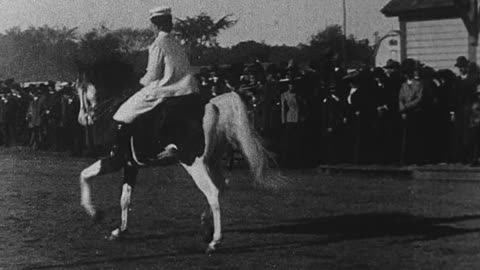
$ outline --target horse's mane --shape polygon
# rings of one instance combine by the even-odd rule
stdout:
[[[138,81],[138,75],[135,71],[134,66],[127,58],[117,55],[109,55],[97,59],[89,65],[82,67],[87,82],[93,84],[97,91],[97,102],[98,102],[95,113],[97,119],[110,118],[113,114],[123,102],[140,88]]]

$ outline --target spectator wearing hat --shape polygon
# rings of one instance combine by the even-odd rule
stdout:
[[[406,80],[402,85],[399,92],[399,112],[403,121],[402,156],[402,162],[413,163],[424,163],[424,129],[424,109],[421,102],[424,94],[424,86],[418,77],[418,63],[412,59],[406,59],[402,64],[402,70]]]
[[[42,93],[42,89],[38,88],[32,93],[32,97],[27,111],[26,118],[28,125],[30,136],[29,146],[33,148],[33,149],[37,149],[42,146],[43,142],[43,136],[42,129],[44,125],[45,114],[47,106],[46,105],[45,97]]]
[[[345,123],[343,114],[344,110],[344,105],[336,93],[335,84],[326,85],[326,92],[322,100],[321,113],[321,134],[322,148],[324,149],[323,154],[322,161],[328,164],[334,164],[345,161],[344,156],[345,149],[343,137],[345,129]]]
[[[346,123],[349,131],[348,134],[348,141],[344,142],[354,151],[347,157],[349,161],[355,163],[367,163],[372,161],[373,155],[372,141],[373,135],[373,126],[376,109],[374,86],[370,72],[366,70],[352,72],[343,78],[348,83],[349,87],[348,95],[346,99]]]
[[[439,128],[440,132],[435,135],[441,143],[441,153],[439,153],[439,159],[444,162],[451,163],[455,162],[455,153],[458,152],[453,143],[454,129],[454,123],[452,118],[456,103],[455,99],[457,98],[454,91],[454,87],[456,79],[456,75],[451,69],[442,69],[435,72],[433,82],[435,85],[436,92],[434,96],[434,103],[436,110],[437,117],[439,118],[440,124]]]
[[[459,73],[455,85],[456,104],[454,110],[451,112],[455,127],[455,139],[457,147],[455,148],[459,149],[458,160],[463,163],[476,163],[475,157],[473,156],[472,145],[475,144],[475,140],[479,140],[472,135],[471,124],[472,108],[475,101],[476,103],[477,96],[476,92],[479,81],[479,73],[477,65],[468,61],[464,56],[458,57],[455,65],[458,69]]]
[[[277,66],[274,64],[270,64],[266,70],[266,77],[264,98],[263,107],[263,117],[264,136],[270,140],[274,140],[278,137],[279,131],[281,127],[281,119],[280,92],[280,88],[277,76],[278,70]]]
[[[387,74],[382,68],[378,67],[372,71],[373,81],[372,89],[374,90],[374,97],[376,110],[375,112],[374,127],[376,146],[376,154],[375,161],[382,163],[393,162],[394,160],[392,153],[394,149],[393,147],[395,144],[392,139],[393,135],[393,123],[394,110],[397,106],[395,100],[396,95],[393,93],[392,88],[388,87],[387,81],[388,79]]]
[[[445,131],[441,129],[442,125],[442,118],[439,105],[439,85],[435,78],[435,71],[433,68],[426,65],[422,65],[419,70],[420,79],[423,85],[423,96],[421,102],[421,107],[423,107],[424,122],[423,129],[424,138],[426,139],[424,145],[424,153],[425,162],[432,163],[439,163],[444,151],[446,150],[446,145],[441,133],[445,133]]]
[[[7,91],[6,87],[2,87],[2,89],[0,89],[0,145],[8,145],[8,139],[9,141],[8,134],[6,126],[7,128],[7,119],[8,121],[7,114],[7,106],[6,101],[7,103],[6,95]]]
[[[288,90],[281,94],[281,118],[283,126],[283,150],[281,156],[281,163],[287,167],[296,167],[300,165],[301,157],[301,126],[304,120],[304,115],[302,110],[304,103],[300,96],[298,94],[298,90],[292,80],[287,82]]]
[[[471,157],[471,161],[470,166],[479,166],[480,164],[479,160],[480,152],[480,91],[477,90],[475,94],[477,96],[473,100],[470,110],[469,125],[469,140],[471,152],[470,153]]]
[[[386,77],[384,79],[384,86],[385,90],[389,93],[390,97],[389,105],[387,104],[391,118],[390,126],[392,130],[391,134],[389,150],[390,156],[389,160],[396,161],[400,161],[401,152],[400,154],[401,147],[402,135],[402,123],[399,112],[398,99],[399,101],[399,92],[402,85],[405,79],[401,71],[401,67],[400,63],[390,58],[384,68]]]
[[[348,86],[343,78],[347,74],[346,70],[342,66],[342,61],[339,54],[331,49],[327,54],[326,69],[326,85],[333,86],[335,90],[337,96],[343,102],[348,94]]]
[[[18,104],[16,96],[13,91],[16,86],[15,80],[13,78],[9,78],[2,83],[2,86],[0,102],[2,109],[0,109],[1,118],[0,121],[3,124],[0,124],[2,130],[1,131],[3,139],[3,145],[7,146],[16,144],[16,131]]]
[[[49,82],[47,87],[46,98],[45,100],[46,104],[45,118],[46,130],[46,138],[47,148],[51,150],[58,151],[60,147],[59,144],[60,127],[61,109],[61,95],[55,90],[54,86],[54,82]]]
[[[398,97],[400,89],[405,79],[402,74],[400,68],[400,63],[391,59],[386,62],[387,63],[383,70],[385,70],[384,75],[380,75],[383,79],[383,84],[388,93],[385,98],[390,111],[395,114],[398,113]]]
[[[16,136],[17,114],[19,105],[18,103],[18,99],[13,93],[11,89],[7,89],[5,95],[2,99],[5,109],[5,117],[6,119],[4,127],[7,138],[4,144],[7,146],[16,144]]]
[[[61,107],[61,115],[59,125],[61,134],[60,139],[61,144],[60,145],[62,148],[68,150],[73,157],[81,153],[81,140],[82,128],[77,120],[78,113],[80,109],[80,101],[78,96],[74,93],[74,89],[70,87],[64,87],[61,91],[61,99],[60,103]]]

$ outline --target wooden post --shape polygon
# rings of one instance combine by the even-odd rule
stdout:
[[[468,60],[471,62],[477,62],[477,58],[478,34],[475,36],[469,33],[468,44]]]
[[[402,62],[407,58],[407,32],[406,21],[401,18],[399,18],[400,34],[400,58]]]
[[[478,0],[470,0],[467,2],[463,2],[463,4],[457,2],[457,9],[463,22],[464,23],[468,33],[468,57],[469,61],[473,62],[477,62],[477,51],[479,34],[478,5]]]
[[[346,0],[343,0],[343,40],[342,45],[343,63],[343,67],[346,72],[347,69],[347,17],[346,4]]]

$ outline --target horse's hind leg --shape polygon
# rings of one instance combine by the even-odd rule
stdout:
[[[219,190],[214,183],[211,178],[208,172],[207,167],[205,163],[203,158],[197,158],[192,165],[186,165],[182,163],[182,165],[186,170],[192,177],[198,187],[204,194],[210,206],[211,211],[212,211],[214,227],[213,239],[209,244],[207,248],[207,253],[214,251],[221,240],[221,222],[220,215],[219,194]]]
[[[124,179],[122,189],[122,193],[120,201],[121,211],[121,223],[120,227],[112,231],[110,237],[107,239],[112,240],[119,239],[123,233],[127,231],[127,227],[129,207],[131,202],[131,197],[134,186],[135,187],[137,175],[139,170],[138,167],[127,164],[124,168]]]
[[[211,159],[209,163],[208,170],[212,180],[219,191],[219,198],[224,193],[227,185],[227,180],[223,174],[222,165],[222,161],[219,155]],[[203,237],[205,242],[210,243],[212,239],[214,231],[214,227],[212,221],[212,212],[210,207],[204,211],[201,216],[201,223],[203,230]]]
[[[96,221],[98,221],[103,217],[95,209],[92,203],[91,198],[91,191],[89,181],[92,178],[99,175],[108,173],[116,171],[120,169],[123,165],[122,163],[116,160],[109,158],[99,160],[83,170],[80,175],[81,199],[81,204],[85,209],[88,214]]]

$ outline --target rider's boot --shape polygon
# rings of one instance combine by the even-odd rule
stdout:
[[[110,152],[110,157],[116,159],[124,159],[128,151],[129,141],[131,134],[131,125],[129,124],[124,123],[120,122],[116,122],[116,136],[114,144]]]
[[[174,144],[170,144],[165,147],[165,149],[161,153],[157,154],[157,159],[159,160],[171,158],[174,158],[177,154],[178,149],[176,145]]]

